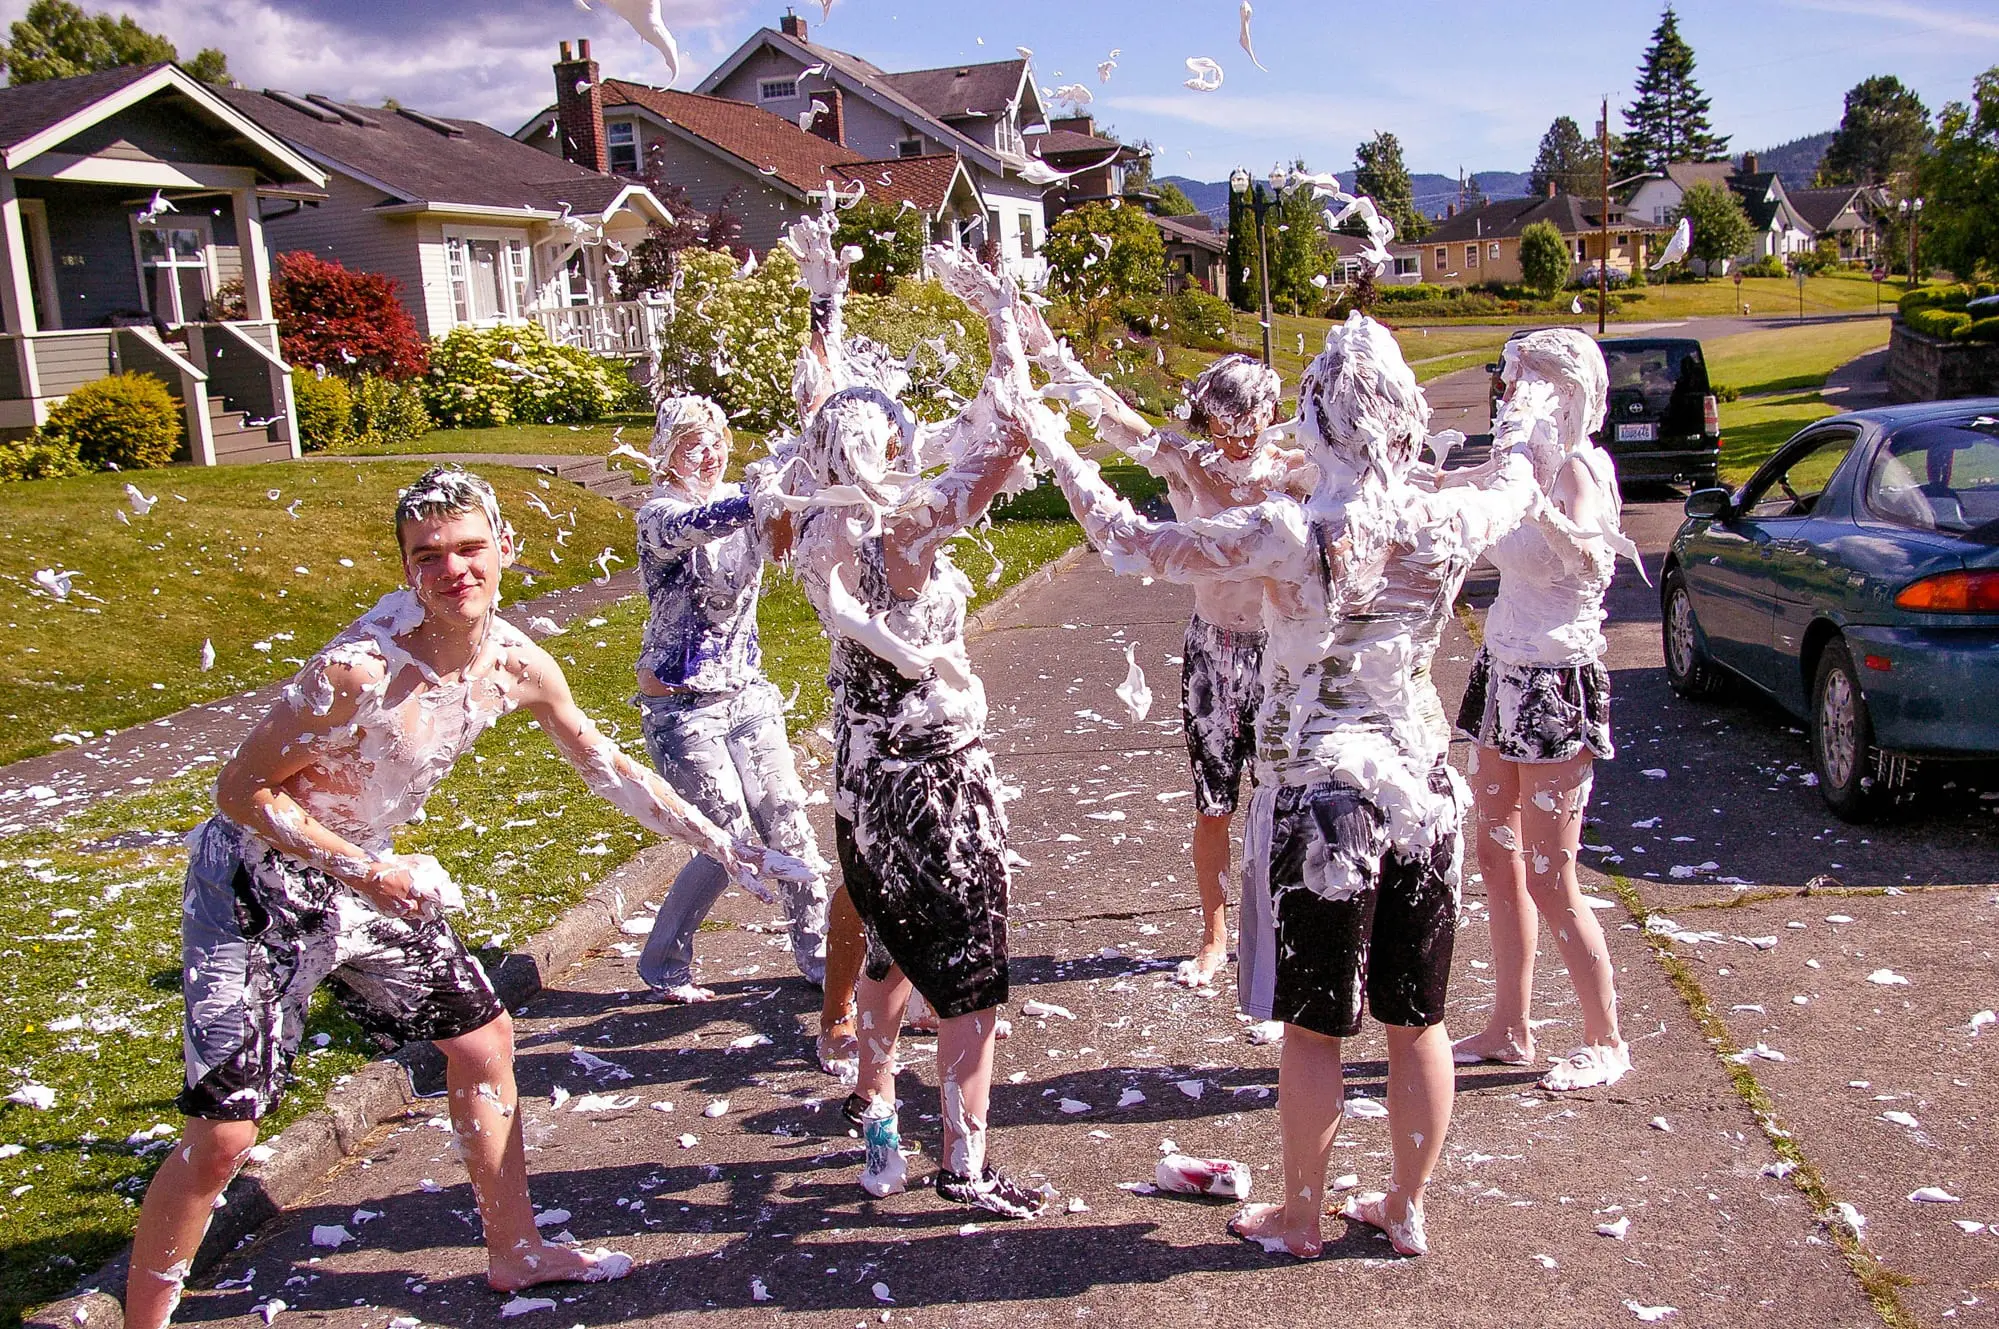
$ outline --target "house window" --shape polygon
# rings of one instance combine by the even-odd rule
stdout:
[[[903,139],[897,143],[898,157],[906,159],[923,155],[923,140],[919,137]]]
[[[1479,267],[1479,246],[1475,244],[1467,244],[1465,248],[1465,265],[1467,269]]]
[[[614,173],[636,175],[639,170],[639,154],[635,122],[621,121],[607,124],[610,170]]]
[[[157,318],[172,326],[207,320],[211,286],[209,262],[209,232],[205,218],[189,222],[137,225],[137,247],[147,307]]]
[[[1487,256],[1489,260],[1496,261],[1500,259],[1501,255],[1501,246],[1499,242],[1491,242],[1488,247],[1488,252]]]
[[[1416,255],[1394,257],[1394,276],[1399,277],[1420,277],[1420,260]]]
[[[796,78],[766,79],[759,82],[759,100],[764,102],[792,100],[798,96],[798,82]]]
[[[1578,263],[1587,262],[1586,241],[1579,237],[1574,243],[1574,251],[1575,259]]]
[[[1439,246],[1434,251],[1434,271],[1441,276],[1448,266],[1448,248]]]
[[[1020,248],[1020,256],[1025,259],[1034,257],[1036,249],[1034,234],[1034,218],[1032,213],[1022,212],[1020,216],[1019,236]]]
[[[526,243],[518,238],[464,233],[446,233],[447,274],[451,287],[455,322],[462,324],[488,324],[521,318],[530,305]]]

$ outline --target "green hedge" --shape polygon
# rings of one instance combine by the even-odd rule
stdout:
[[[0,442],[0,483],[29,480],[59,478],[83,473],[88,470],[79,457],[75,443],[67,439],[32,435],[20,440]]]
[[[556,345],[538,323],[481,329],[460,326],[431,345],[431,372],[424,381],[423,404],[431,418],[441,427],[456,428],[504,426],[513,422],[560,424],[592,422],[626,402],[628,379],[620,366],[581,349]]]
[[[42,438],[73,449],[84,464],[95,469],[144,469],[164,466],[173,460],[182,443],[184,427],[181,407],[162,381],[148,374],[125,373],[85,383],[54,408],[40,432]]]
[[[1972,322],[1955,334],[1959,340],[1987,342],[1999,342],[1999,316],[1980,319]]]
[[[1924,335],[1946,339],[1956,337],[1973,322],[1970,315],[1961,311],[1942,308],[1919,308],[1905,314],[1904,321],[1911,330]]]

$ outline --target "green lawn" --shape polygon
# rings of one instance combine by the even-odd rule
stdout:
[[[185,858],[179,838],[209,814],[211,773],[198,773],[80,811],[57,829],[0,838],[0,996],[0,1078],[7,1092],[28,1081],[56,1089],[56,1105],[46,1112],[0,1103],[0,1145],[21,1145],[24,1152],[0,1160],[0,1325],[15,1324],[24,1308],[60,1294],[128,1240],[137,1199],[166,1145],[129,1139],[157,1124],[180,1125],[171,1103],[180,1081],[178,919]],[[399,849],[437,854],[466,889],[468,908],[456,926],[492,962],[572,904],[652,839],[588,792],[523,714],[497,725],[429,800],[427,820],[400,836]],[[629,704],[645,604],[635,597],[549,641],[584,709],[635,757],[644,760],[636,713]],[[762,624],[769,672],[782,689],[799,688],[793,732],[825,719],[827,644],[795,581],[778,574],[763,599]],[[953,551],[984,604],[1081,539],[1068,520],[1002,520],[986,535],[1006,567],[995,586],[984,585],[992,560],[967,541]],[[308,1049],[297,1065],[298,1083],[271,1129],[318,1105],[331,1083],[373,1053],[363,1037],[321,996],[308,1023]],[[318,645],[325,629],[299,633],[299,654]]]
[[[388,446],[353,444],[329,450],[325,455],[362,455],[450,453],[493,453],[536,455],[571,455],[602,456],[614,446],[613,435],[644,452],[652,426],[651,417],[636,414],[612,416],[601,422],[578,426],[522,424],[491,428],[437,429],[413,443]]]
[[[300,465],[296,463],[98,475],[0,486],[0,615],[12,648],[0,656],[0,765],[46,751],[62,742],[125,727],[286,676],[313,648],[402,580],[391,519],[396,492],[422,471],[416,464]],[[633,531],[629,512],[564,482],[501,466],[486,470],[525,545],[520,565],[505,578],[505,594],[514,600],[598,575],[590,560],[609,546],[630,566]],[[77,573],[67,602],[36,591],[30,579],[39,568]],[[146,516],[130,513],[123,490],[128,477],[159,501]],[[530,495],[576,525],[567,547],[555,548],[556,523],[528,503]],[[215,667],[205,673],[198,664],[204,639],[214,642]]]
[[[1719,476],[1725,484],[1740,484],[1787,439],[1811,422],[1836,412],[1819,394],[1827,378],[1840,365],[1888,342],[1890,320],[1866,319],[1788,328],[1769,328],[1713,340],[1704,344],[1712,383],[1732,386],[1743,396],[1720,404],[1724,443]]]

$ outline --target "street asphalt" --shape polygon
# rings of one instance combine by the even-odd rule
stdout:
[[[1771,1122],[1864,1219],[1865,1246],[1895,1274],[1905,1324],[1989,1323],[1999,1275],[1999,1235],[1958,1226],[1999,1220],[1986,1092],[1999,1026],[1974,1035],[1972,1014],[1999,1004],[1992,952],[1999,873],[1994,802],[1953,793],[1866,830],[1838,824],[1799,778],[1809,760],[1796,725],[1752,700],[1688,704],[1664,687],[1654,593],[1627,570],[1610,599],[1618,759],[1599,768],[1585,885],[1603,901],[1636,1070],[1615,1089],[1552,1097],[1527,1069],[1468,1069],[1430,1204],[1432,1256],[1398,1261],[1372,1232],[1328,1218],[1326,1257],[1303,1266],[1230,1238],[1227,1204],[1149,1193],[1164,1148],[1249,1163],[1261,1198],[1277,1183],[1276,1047],[1252,1046],[1228,989],[1194,995],[1167,980],[1199,936],[1187,854],[1190,816],[1176,702],[1185,592],[1116,578],[1088,559],[1020,599],[972,648],[992,702],[991,746],[1011,787],[1013,844],[1025,860],[1012,901],[1013,1035],[1001,1045],[993,1113],[995,1159],[1062,1192],[1052,1214],[1031,1224],[988,1221],[921,1190],[875,1202],[855,1185],[859,1154],[837,1111],[846,1091],[811,1062],[816,994],[794,974],[773,911],[732,890],[700,938],[700,974],[723,998],[707,1008],[660,1008],[637,995],[630,939],[561,976],[520,1017],[520,1074],[538,1205],[569,1212],[548,1228],[631,1251],[640,1268],[621,1284],[547,1290],[554,1305],[524,1314],[525,1329],[596,1325],[1593,1325],[1866,1326],[1883,1321],[1809,1197],[1784,1176],[1770,1137],[1640,929],[1652,910],[1735,1044],[1778,1052],[1744,1067],[1776,1106]],[[359,1329],[492,1325],[506,1300],[484,1289],[476,1216],[438,1104],[379,1130],[366,1149],[188,1294],[180,1319],[261,1329],[253,1308],[282,1298],[281,1323]],[[1469,1031],[1489,1004],[1489,943],[1476,881],[1459,938],[1450,1024]],[[934,1039],[906,1043],[904,1132],[932,1158],[937,1145]],[[1385,1122],[1351,1108],[1332,1170],[1377,1188],[1386,1174]],[[1544,946],[1537,982],[1544,1052],[1565,1052],[1579,1032],[1565,976]],[[1678,517],[1676,495],[1633,496],[1627,520],[1653,571]],[[1348,1046],[1349,1096],[1380,1099],[1384,1048],[1372,1028]],[[1131,642],[1156,694],[1150,718],[1131,724],[1115,695]],[[1453,706],[1475,647],[1462,621],[1446,634],[1436,672]],[[1431,385],[1441,413],[1482,393],[1475,373]],[[318,1224],[344,1224],[358,1240],[329,1250],[310,1244]],[[1629,913],[1607,871],[1631,883],[1647,910]],[[1801,892],[1823,875],[1873,893]],[[1492,593],[1489,576],[1468,589],[1471,622]],[[1028,996],[1066,1012],[1026,1018]],[[1956,1202],[1907,1199],[1934,1185]],[[577,1049],[616,1068],[590,1072]]]

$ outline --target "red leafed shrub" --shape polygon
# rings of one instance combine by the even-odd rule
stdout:
[[[285,358],[294,366],[355,379],[366,373],[398,381],[423,375],[428,369],[427,347],[400,298],[401,283],[387,276],[349,270],[336,261],[323,260],[308,252],[297,251],[278,255],[271,296]]]

